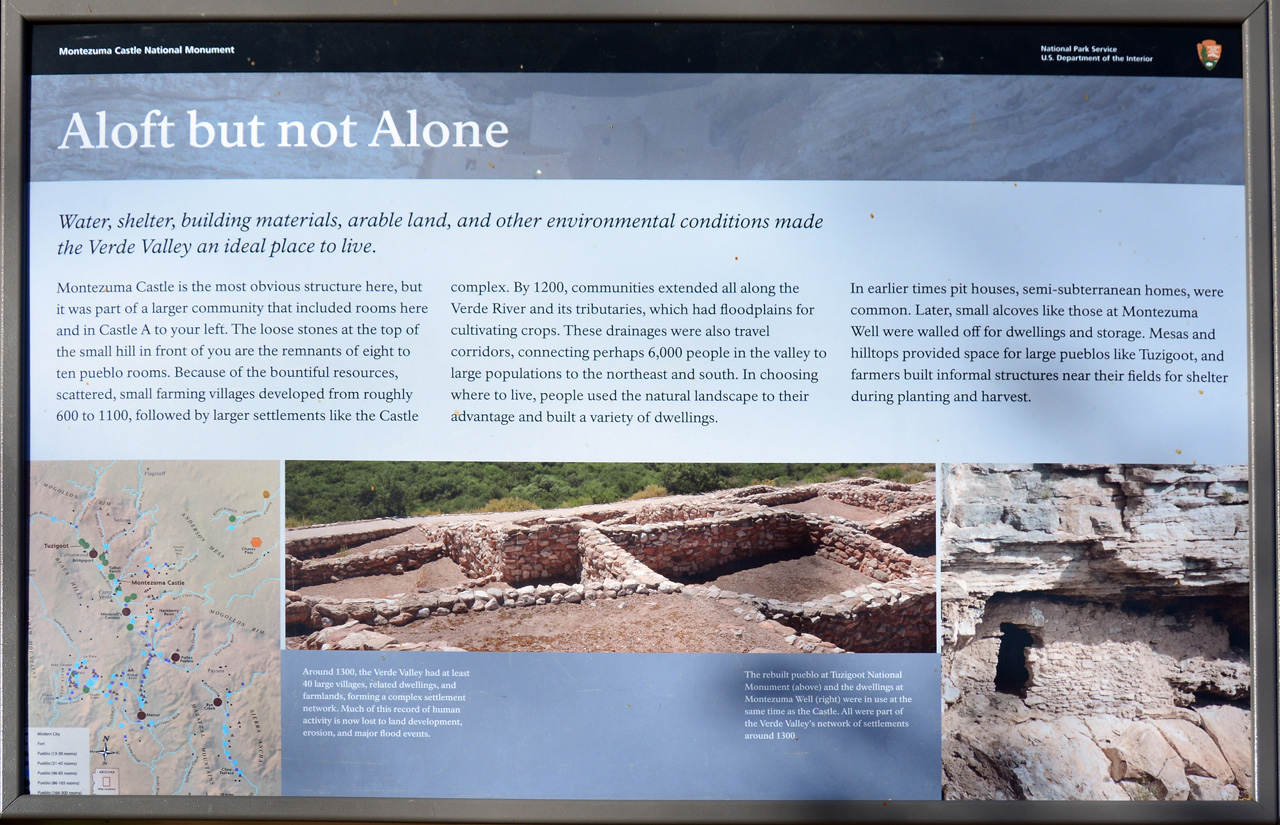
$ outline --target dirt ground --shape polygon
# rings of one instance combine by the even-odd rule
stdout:
[[[725,573],[705,582],[725,590],[756,595],[762,598],[796,602],[802,602],[819,599],[826,595],[838,592],[875,581],[832,560],[810,555],[754,565],[740,570]]]
[[[822,496],[784,505],[779,505],[776,509],[782,509],[828,516],[838,516],[856,522],[871,522],[883,517],[887,514],[881,512],[840,502],[833,499]]]
[[[327,597],[339,599],[364,598],[385,598],[398,594],[410,593],[428,587],[443,588],[464,583],[467,578],[458,564],[451,559],[441,558],[427,564],[416,570],[409,570],[402,574],[389,573],[348,579],[300,588],[297,592],[314,597]]]
[[[460,565],[450,558],[443,557],[421,566],[413,575],[418,589],[423,590],[429,588],[445,588],[466,582],[467,577]]]
[[[421,531],[415,527],[407,530],[356,546],[351,548],[351,552],[365,553],[384,548],[422,542],[424,537]]]
[[[464,614],[420,620],[402,628],[377,628],[402,643],[442,641],[449,645],[471,651],[526,652],[700,652],[704,653],[799,652],[785,643],[783,633],[759,625],[737,600],[714,600],[676,594],[649,594],[616,599]],[[296,646],[301,637],[291,637],[290,646]]]
[[[337,599],[366,598],[386,598],[396,594],[412,593],[416,588],[415,584],[417,571],[409,571],[404,574],[386,574],[355,578],[301,588],[296,592],[315,597],[328,597]]]
[[[720,600],[681,594],[647,594],[616,599],[481,612],[423,619],[401,628],[377,628],[404,643],[436,641],[467,650],[517,652],[696,652],[744,653],[753,651],[798,652],[783,641],[786,634],[759,625],[752,612],[735,599]],[[727,590],[789,601],[809,601],[871,581],[835,562],[808,554],[728,571],[702,582]],[[305,595],[339,598],[383,597],[413,591],[417,586],[446,587],[466,580],[460,568],[450,559],[442,559],[401,575],[382,575],[351,579],[301,589]],[[289,638],[290,647],[297,648],[301,635]]]
[[[762,563],[758,560],[749,560],[727,568],[721,568],[714,577],[686,577],[684,582],[714,585],[722,589],[751,594],[767,599],[801,602],[812,600],[874,581],[831,560],[809,555],[797,557]],[[301,588],[298,592],[311,596],[341,599],[360,598],[384,598],[425,588],[445,588],[464,583],[467,578],[461,568],[451,559],[441,558],[403,574],[386,574],[355,578]]]

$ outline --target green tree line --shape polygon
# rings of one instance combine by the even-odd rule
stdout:
[[[381,517],[577,506],[669,494],[690,494],[762,483],[786,485],[868,475],[911,482],[921,480],[932,465],[862,464],[739,463],[461,462],[296,461],[286,463],[286,518],[290,526]]]

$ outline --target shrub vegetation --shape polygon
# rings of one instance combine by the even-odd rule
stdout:
[[[687,494],[752,485],[766,478],[768,483],[782,486],[870,475],[910,482],[922,480],[933,465],[836,464],[640,463],[571,462],[561,463],[513,462],[447,462],[301,461],[286,463],[286,517],[288,526],[395,516],[531,509],[597,504],[670,494]]]

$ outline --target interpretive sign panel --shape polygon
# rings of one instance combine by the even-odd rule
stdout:
[[[1250,250],[1243,37],[1233,26],[1016,26],[721,23],[268,23],[35,25],[31,30],[26,245],[26,794],[677,801],[1256,800],[1257,658],[1250,604],[1257,548],[1251,451]]]

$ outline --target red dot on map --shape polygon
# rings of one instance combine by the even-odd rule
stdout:
[[[173,653],[171,656],[171,661],[175,662],[175,663],[179,661],[181,656],[177,653]]]
[[[147,719],[146,718],[146,713],[142,711],[138,711],[137,717],[139,721]]]
[[[220,707],[222,704],[222,699],[220,698],[214,698],[213,703],[215,707]]]
[[[250,543],[252,547],[257,548],[261,546],[262,542],[259,537],[252,538]]]
[[[125,607],[122,611],[122,615],[127,616],[129,616],[131,612],[129,608]]]
[[[264,490],[262,494],[264,498],[268,498],[271,496],[270,495],[269,491]]]
[[[90,550],[89,554],[90,558],[96,558],[98,554],[98,550]]]

